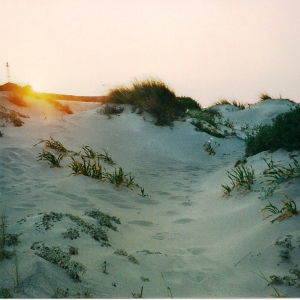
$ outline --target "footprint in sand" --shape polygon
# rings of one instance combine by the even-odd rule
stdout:
[[[132,224],[142,226],[149,227],[153,225],[155,223],[148,221],[139,220],[136,220],[128,222],[128,224]]]
[[[191,222],[194,221],[193,219],[189,218],[181,218],[183,219],[179,219],[173,222],[173,223],[178,224],[186,224]]]

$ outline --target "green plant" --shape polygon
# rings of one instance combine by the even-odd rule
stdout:
[[[123,249],[117,249],[114,253],[118,255],[124,256],[127,257],[127,258],[129,261],[134,263],[135,264],[139,264],[139,262],[133,255],[126,253],[128,252]]]
[[[269,168],[263,171],[263,176],[265,177],[272,178],[268,180],[269,184],[279,184],[283,182],[287,181],[292,178],[300,176],[300,167],[298,161],[294,158],[292,158],[292,160],[294,165],[293,167],[290,163],[288,168],[278,164],[274,164],[272,157],[269,163],[264,157],[263,160],[267,163],[268,167]]]
[[[143,294],[143,285],[141,288],[141,291],[137,293],[132,293],[133,298],[142,298]]]
[[[168,292],[168,297],[173,298],[173,296],[170,288],[166,283],[163,273],[161,271],[161,275],[163,280]]]
[[[271,294],[272,297],[276,297],[281,298],[285,296],[286,295],[281,295],[277,289],[275,288],[273,283],[271,282],[273,281],[269,281],[265,275],[259,270],[260,274],[254,273],[264,279],[268,284],[269,287],[270,285],[275,292],[275,295],[273,295]]]
[[[200,110],[202,109],[201,104],[196,101],[193,99],[189,97],[182,96],[180,97],[176,97],[182,105],[186,110]]]
[[[226,197],[230,197],[232,189],[230,186],[226,185],[221,185],[221,186],[223,190],[223,195]]]
[[[122,187],[120,186],[124,185],[128,187],[132,185],[133,185],[134,181],[134,177],[133,177],[129,174],[125,174],[121,166],[119,168],[118,172],[115,168],[115,170],[112,174],[108,173],[105,174],[105,177],[112,183],[117,187]]]
[[[71,257],[69,253],[63,251],[58,247],[48,247],[43,244],[45,243],[39,244],[41,243],[34,243],[31,247],[31,249],[35,250],[35,254],[46,260],[59,265],[61,267],[66,270],[69,275],[74,281],[79,282],[80,280],[79,274],[84,274],[86,271],[86,267],[81,263],[76,261],[70,260]]]
[[[246,148],[245,150],[246,156],[251,156],[263,151],[269,150],[274,151],[281,148],[288,151],[291,151],[300,149],[300,106],[295,106],[291,111],[278,115],[272,119],[272,123],[268,124],[260,125],[257,129],[254,135],[250,135],[245,139],[246,144]]]
[[[105,178],[105,174],[102,169],[102,166],[100,165],[99,158],[91,160],[81,155],[82,162],[80,162],[76,161],[73,157],[71,157],[72,161],[73,162],[68,165],[73,171],[74,172],[70,174],[78,175],[81,174],[89,177],[101,180]]]
[[[139,194],[140,196],[145,197],[150,196],[146,194],[145,195],[145,191],[144,188],[141,187],[141,193]]]
[[[15,246],[19,244],[17,243],[20,243],[19,238],[19,236],[22,234],[5,234],[4,240],[5,238],[5,244],[8,246],[13,246],[11,245]]]
[[[101,109],[100,109],[97,111],[98,113],[106,115],[108,118],[109,119],[110,119],[112,115],[118,115],[124,111],[124,107],[117,107],[117,105],[107,105],[107,104]]]
[[[66,153],[69,151],[62,145],[62,143],[56,140],[54,140],[50,135],[50,139],[48,140],[42,140],[38,143],[33,146],[37,146],[39,144],[44,142],[46,148],[50,148],[59,152]]]
[[[115,163],[111,157],[112,156],[109,156],[107,151],[104,149],[103,148],[104,154],[99,154],[99,157],[104,160],[104,162],[108,163],[109,164],[114,165]]]
[[[214,139],[212,137],[211,140],[207,141],[209,142],[204,143],[203,148],[205,151],[209,153],[209,155],[215,155],[216,153],[215,151],[216,147],[220,146],[220,144],[216,142],[212,145],[211,141]]]
[[[101,266],[102,268],[102,272],[105,274],[109,274],[107,270],[107,265],[108,265],[106,261],[105,260]]]
[[[228,171],[226,171],[230,180],[231,180],[233,188],[235,187],[240,188],[244,188],[247,190],[251,190],[251,186],[254,182],[254,171],[250,165],[250,167],[246,166],[242,165],[244,166],[238,166],[233,169],[232,168],[232,172]]]
[[[69,292],[69,288],[64,289],[66,290],[59,288],[58,287],[51,298],[59,298],[57,299],[65,298],[69,298],[73,299],[82,298],[86,299],[89,298],[93,298],[92,294],[88,291],[82,292],[77,292],[76,294],[70,295]]]
[[[66,238],[70,238],[71,240],[76,239],[80,236],[79,231],[76,229],[72,228],[68,228],[67,231],[62,233],[63,237]]]
[[[1,287],[0,290],[0,298],[3,299],[9,298],[13,298],[13,296],[10,292],[9,289]]]
[[[276,183],[271,184],[270,186],[266,187],[262,186],[260,190],[255,190],[259,192],[260,192],[260,196],[257,198],[262,199],[264,199],[269,197],[273,195],[274,191],[278,188],[278,184]]]
[[[266,206],[261,209],[261,211],[266,211],[266,210],[272,213],[273,214],[281,213],[283,211],[281,210],[280,210],[275,206],[269,202],[269,205]]]
[[[99,211],[89,211],[84,214],[87,215],[99,221],[100,226],[105,226],[112,229],[112,230],[117,231],[117,227],[112,224],[111,221],[112,221],[118,224],[122,224],[121,223],[120,219],[114,216],[110,216]]]
[[[280,213],[281,215],[275,219],[271,221],[272,223],[278,220],[280,221],[291,217],[296,215],[299,214],[295,201],[293,199],[289,198],[283,193],[282,194],[286,197],[287,201],[282,199],[283,207],[280,209],[279,209],[275,206],[269,202],[269,205],[265,206],[261,211],[263,211],[267,210],[274,214],[276,214]]]
[[[61,160],[64,158],[64,154],[59,154],[57,157],[50,152],[46,151],[43,148],[43,152],[39,154],[38,159],[37,161],[41,161],[44,160],[48,161],[52,164],[51,167],[59,167],[60,165]]]

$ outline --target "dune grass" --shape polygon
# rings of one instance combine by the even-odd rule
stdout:
[[[229,101],[226,99],[221,99],[219,100],[212,105],[217,105],[230,105],[234,106],[240,109],[241,109],[241,110],[246,108],[246,104],[240,103],[242,102],[238,102],[235,100]]]
[[[201,108],[193,99],[186,97],[176,97],[175,93],[167,85],[161,81],[153,79],[147,79],[141,81],[135,80],[130,87],[120,86],[110,90],[107,96],[108,103],[121,104],[128,104],[133,106],[133,110],[139,113],[147,112],[155,118],[154,124],[158,126],[169,126],[173,125],[173,122],[184,116],[187,109],[193,108]]]

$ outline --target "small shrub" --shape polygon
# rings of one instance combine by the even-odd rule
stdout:
[[[64,158],[64,154],[59,154],[57,157],[50,152],[46,151],[43,148],[43,152],[39,154],[38,159],[37,161],[44,160],[48,161],[52,164],[51,167],[59,167],[60,165],[61,160]]]
[[[94,218],[99,221],[100,226],[105,226],[112,229],[112,230],[117,231],[117,227],[112,224],[111,221],[115,222],[117,224],[121,224],[121,223],[120,219],[115,217],[116,216],[110,216],[99,211],[88,211],[90,212],[85,212],[85,215],[87,215]]]
[[[126,253],[128,252],[122,249],[117,249],[114,253],[118,255],[124,256],[128,258],[127,259],[131,262],[135,264],[139,264],[139,262],[133,255]]]
[[[200,110],[202,109],[201,104],[196,101],[193,99],[189,97],[181,96],[182,97],[177,97],[177,101],[178,99],[179,101],[186,110]]]
[[[291,151],[300,149],[300,107],[298,106],[289,112],[281,114],[272,119],[272,124],[260,125],[257,129],[254,135],[248,136],[245,141],[246,143],[246,148],[245,150],[246,156],[251,156],[263,151],[269,150],[273,151],[277,150],[281,148],[288,151]]]
[[[46,260],[59,265],[61,267],[66,270],[69,275],[74,281],[79,282],[80,280],[79,274],[83,274],[86,272],[86,268],[82,263],[75,261],[70,260],[71,258],[70,254],[61,250],[59,247],[48,247],[43,244],[34,243],[31,247],[31,249],[35,250],[35,254]]]
[[[124,108],[122,107],[117,107],[117,105],[106,105],[101,109],[100,109],[97,111],[98,113],[106,115],[108,118],[109,119],[110,119],[112,115],[117,115],[121,114],[124,110]]]
[[[5,244],[8,246],[14,246],[18,245],[19,242],[20,244],[19,237],[22,234],[5,234]]]
[[[80,236],[79,231],[76,229],[72,228],[68,228],[67,231],[62,233],[63,237],[66,238],[70,238],[71,240],[76,239]]]

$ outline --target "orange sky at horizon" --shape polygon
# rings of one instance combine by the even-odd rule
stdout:
[[[51,0],[0,0],[1,37],[0,58],[0,84],[6,83],[6,61],[10,66],[11,81],[21,84],[29,84],[38,92],[43,92],[78,95],[103,95],[111,88],[120,85],[130,85],[134,79],[156,78],[163,81],[179,96],[189,96],[206,107],[219,99],[235,100],[244,103],[256,102],[260,93],[267,93],[274,97],[282,96],[300,102],[300,91],[298,87],[300,72],[298,65],[300,57],[300,19],[298,15],[300,8],[300,0],[253,0],[249,1],[229,0],[154,0],[150,1],[130,0]]]

